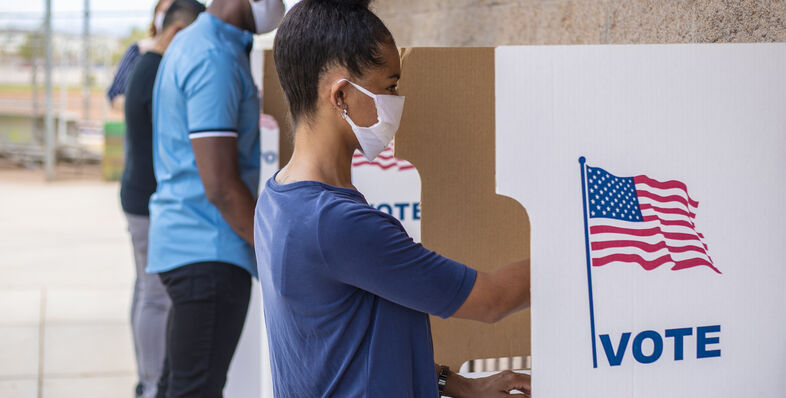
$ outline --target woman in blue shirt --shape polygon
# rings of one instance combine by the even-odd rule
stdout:
[[[294,6],[279,26],[274,45],[274,60],[295,126],[295,145],[291,161],[268,182],[258,201],[255,216],[255,247],[269,342],[276,397],[435,397],[439,394],[456,397],[504,397],[512,388],[530,392],[529,376],[505,372],[483,379],[465,379],[445,367],[435,366],[428,314],[494,322],[529,304],[529,262],[514,263],[490,273],[483,273],[426,249],[412,240],[395,218],[370,206],[351,183],[352,154],[357,148],[371,161],[389,144],[399,124],[404,100],[396,91],[401,72],[399,56],[393,37],[381,20],[368,9],[369,0],[304,0]]]

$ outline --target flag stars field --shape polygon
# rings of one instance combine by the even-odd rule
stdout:
[[[689,196],[686,185],[678,181],[658,181],[643,175],[635,177],[616,177],[602,169],[587,166],[587,175],[590,183],[588,192],[589,206],[589,238],[591,242],[592,265],[597,267],[612,263],[636,263],[648,271],[669,264],[672,270],[684,269],[699,266],[706,266],[719,273],[710,256],[703,235],[697,232],[694,223],[698,203]]]

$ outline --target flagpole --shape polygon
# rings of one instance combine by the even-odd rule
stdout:
[[[590,323],[592,347],[593,368],[597,368],[596,334],[595,329],[594,314],[593,291],[592,287],[590,250],[587,205],[588,206],[586,183],[586,166],[585,168],[586,159],[582,155],[579,159],[582,184],[582,203],[584,219],[585,246],[587,269],[587,274],[589,301]]]

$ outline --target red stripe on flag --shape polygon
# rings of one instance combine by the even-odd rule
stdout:
[[[690,245],[688,246],[671,246],[662,241],[655,244],[651,244],[639,241],[631,240],[616,240],[612,241],[591,242],[592,250],[600,250],[614,248],[635,247],[649,253],[657,252],[659,250],[666,249],[670,252],[674,253],[697,252],[704,254],[707,254],[704,248],[697,246]]]
[[[670,269],[675,270],[690,268],[697,266],[706,266],[720,274],[722,273],[712,264],[706,260],[698,258],[676,261],[669,255],[665,255],[654,260],[647,260],[640,256],[635,254],[616,254],[598,258],[592,258],[592,266],[599,267],[615,262],[634,263],[641,265],[645,270],[649,271],[667,263],[672,263],[676,264]]]
[[[635,184],[645,184],[655,188],[662,189],[679,189],[685,192],[693,207],[698,207],[699,202],[692,199],[689,194],[687,190],[687,186],[683,183],[678,181],[672,180],[663,182],[655,180],[645,175],[641,175],[639,176],[633,177]]]
[[[706,266],[710,268],[719,274],[723,273],[712,264],[708,264],[707,261],[699,258],[691,258],[693,259],[688,259],[677,262],[675,264],[671,269],[674,270],[678,270],[692,268],[698,266]]]
[[[362,161],[358,162],[353,163],[353,166],[356,166],[371,165],[379,167],[385,170],[397,166],[395,163],[387,165],[384,165],[380,163],[376,162]]]
[[[688,205],[688,201],[684,198],[680,196],[676,195],[662,196],[656,194],[642,189],[636,189],[636,190],[639,197],[643,197],[651,199],[658,202],[664,203],[673,202],[677,202],[685,206],[686,209],[689,209]]]
[[[696,233],[695,225],[691,221],[677,220],[666,220],[654,215],[643,216],[643,221],[656,221],[665,226],[677,226],[686,227],[691,229]],[[697,236],[701,239],[703,239],[704,235],[697,232]],[[706,243],[702,242],[705,249],[708,250]]]
[[[361,161],[357,161],[353,162],[352,167],[361,166],[375,166],[385,170],[396,167],[401,171],[405,170],[414,169],[415,167],[407,162],[401,161],[397,163],[385,164],[380,163],[376,161],[370,162],[366,160]]]

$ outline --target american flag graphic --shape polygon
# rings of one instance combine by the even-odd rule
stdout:
[[[701,266],[707,267],[720,274],[714,264],[702,234],[697,231],[695,223],[696,213],[699,203],[691,198],[686,185],[678,181],[661,181],[642,175],[631,177],[617,177],[601,168],[586,166],[586,193],[585,202],[588,221],[590,253],[593,268],[615,263],[637,264],[649,271],[662,266],[670,266],[672,271]]]
[[[360,151],[355,152],[353,156],[352,167],[376,167],[385,170],[395,170],[402,171],[416,168],[412,164],[404,160],[398,159],[394,157],[394,143],[391,143],[377,158],[372,161],[367,161]]]

